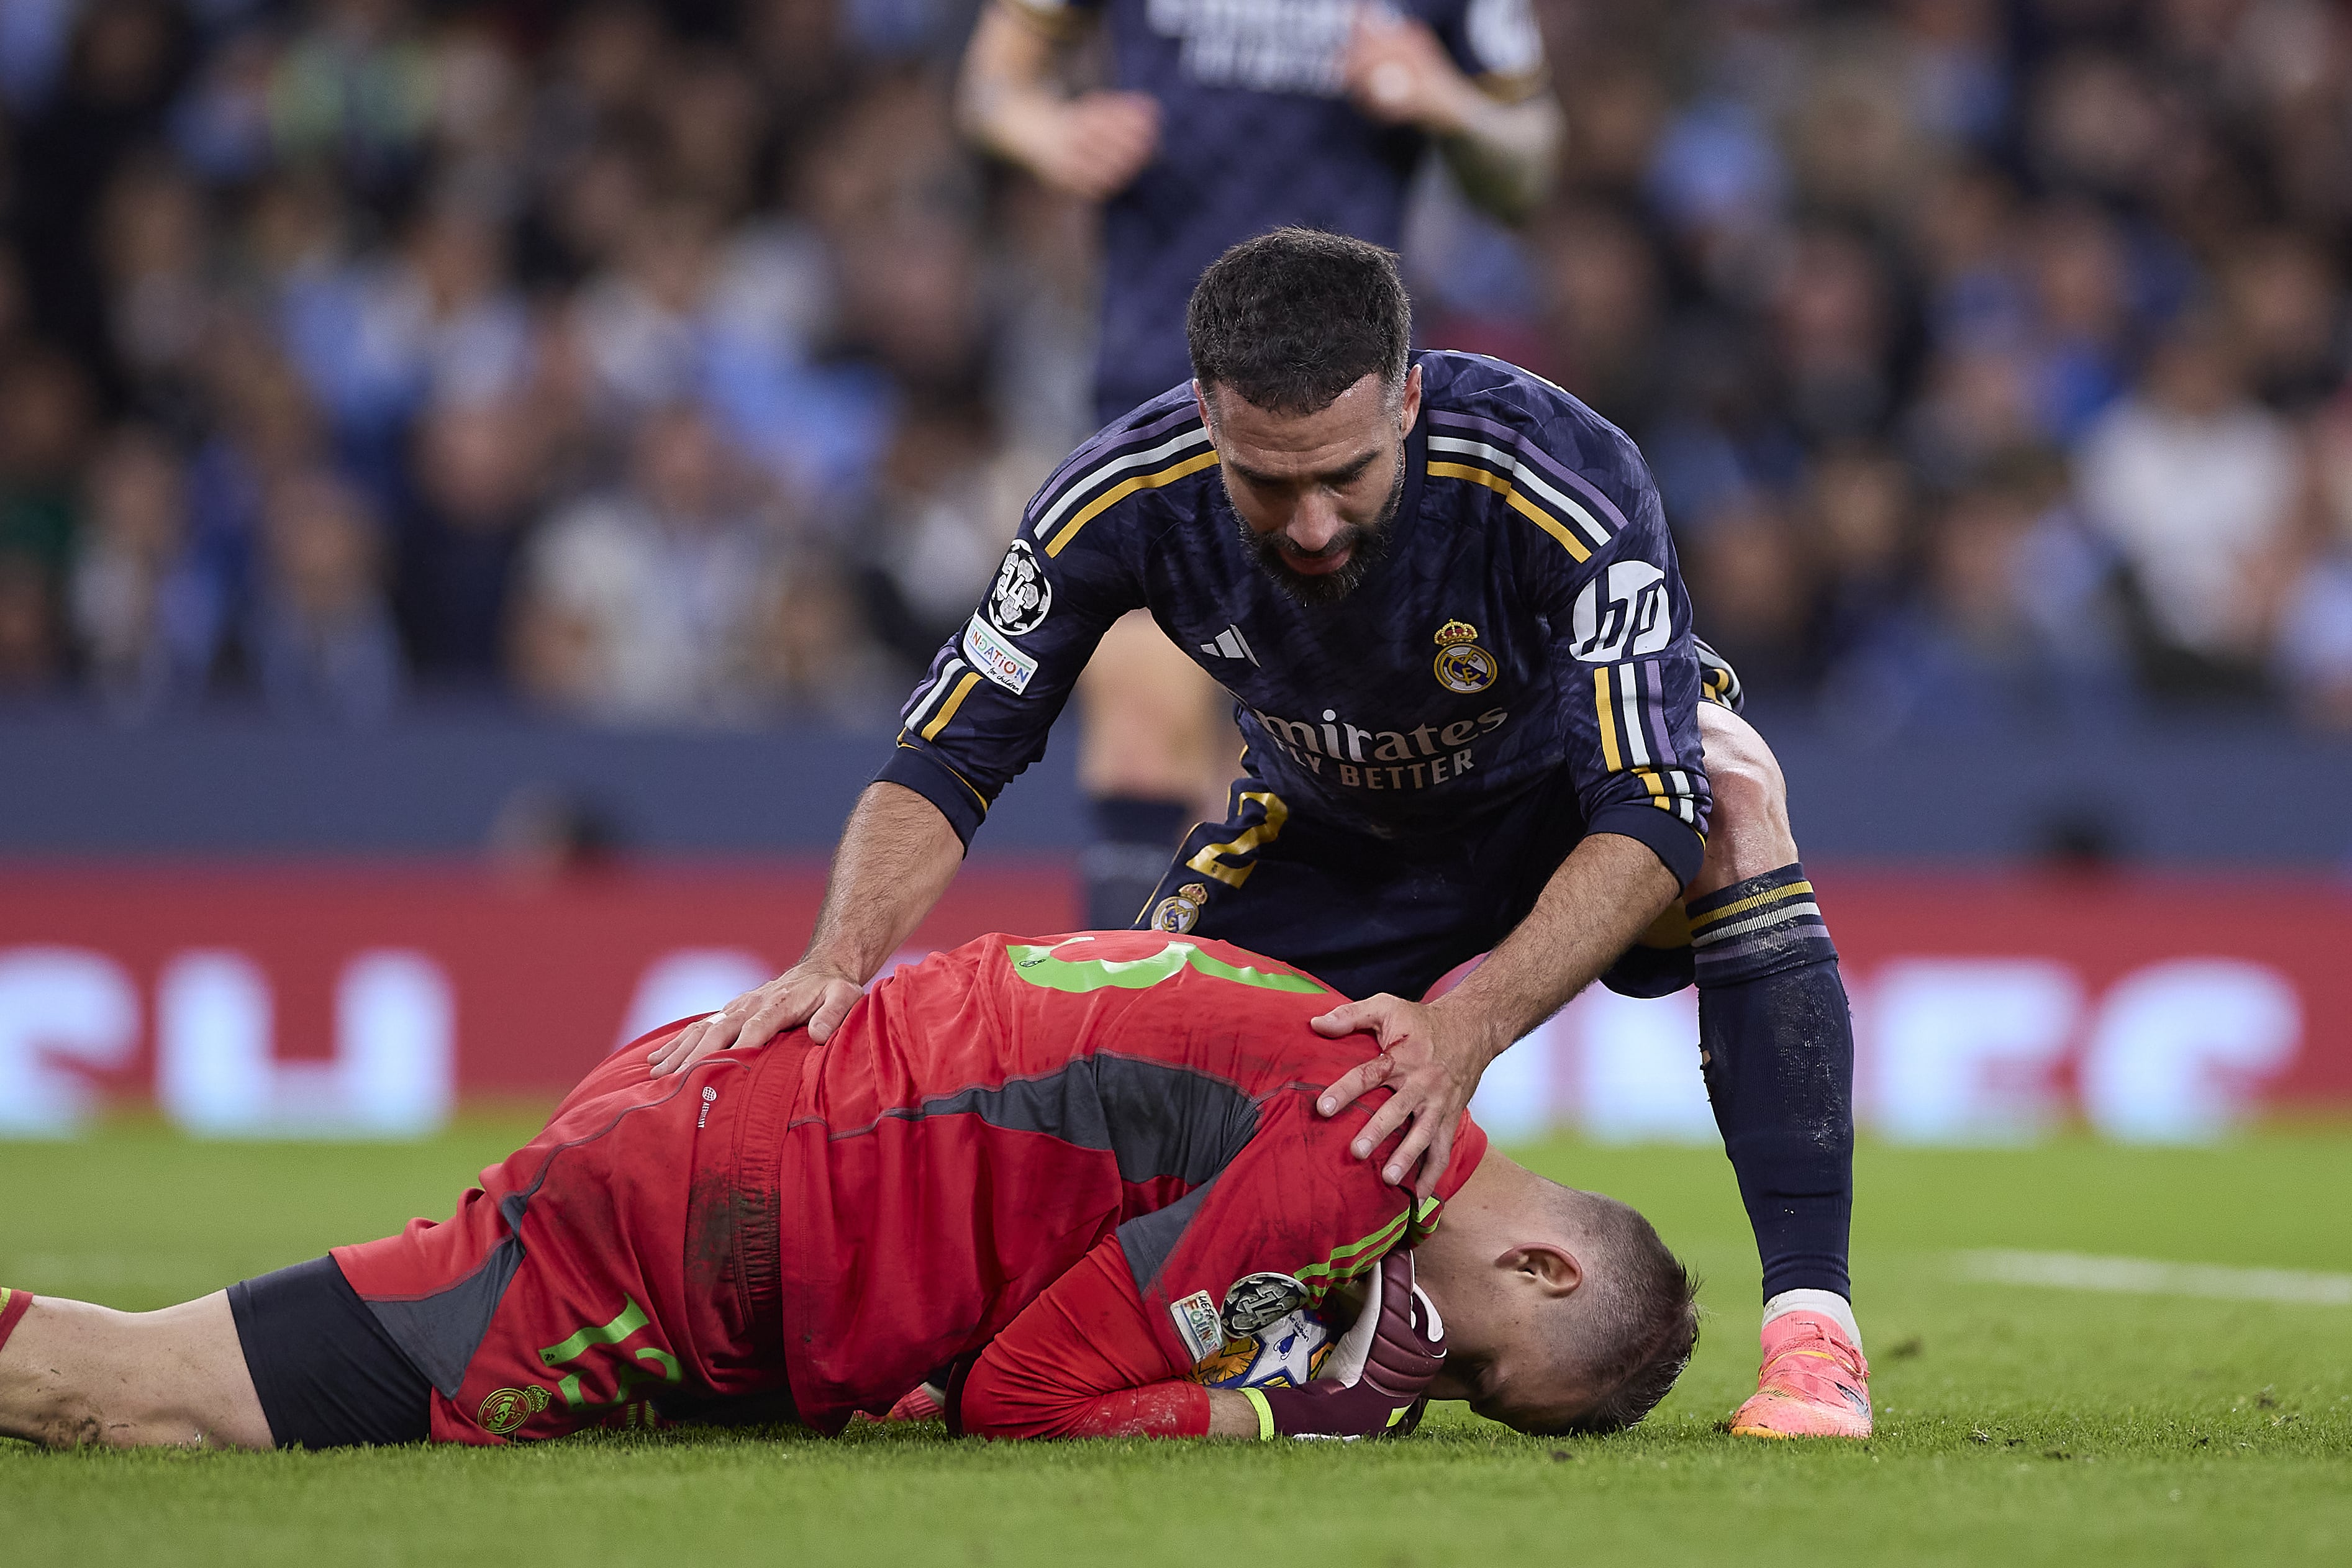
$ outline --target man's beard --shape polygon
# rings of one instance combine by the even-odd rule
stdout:
[[[1301,603],[1325,603],[1339,601],[1352,592],[1385,555],[1392,524],[1402,505],[1406,465],[1400,455],[1391,490],[1377,517],[1368,526],[1346,525],[1316,557],[1349,552],[1346,564],[1336,570],[1322,574],[1299,573],[1284,559],[1280,548],[1283,533],[1259,534],[1243,519],[1227,494],[1222,497],[1245,548],[1259,569],[1291,598]]]

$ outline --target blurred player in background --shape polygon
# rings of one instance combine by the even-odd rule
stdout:
[[[1850,1303],[1853,1036],[1837,955],[1791,836],[1778,763],[1743,718],[1733,673],[1697,640],[1657,489],[1634,443],[1559,387],[1494,358],[1411,349],[1411,306],[1391,253],[1344,236],[1287,228],[1238,245],[1204,273],[1187,310],[1193,381],[1172,387],[1087,441],[1038,492],[989,596],[908,700],[894,751],[845,827],[818,928],[799,965],[685,1032],[684,1060],[804,1023],[824,1035],[943,892],[1001,789],[1044,753],[1049,730],[1105,628],[1141,606],[1234,695],[1246,747],[1225,821],[1196,827],[1179,849],[1142,922],[1270,950],[1357,998],[1318,1026],[1377,1033],[1383,1051],[1324,1097],[1328,1114],[1378,1081],[1397,1088],[1357,1152],[1412,1120],[1385,1174],[1433,1191],[1455,1121],[1491,1061],[1597,977],[1633,997],[1698,988],[1702,1071],[1763,1262],[1765,1365],[1733,1429],[1769,1437],[1869,1435],[1868,1375]],[[1442,998],[1420,1001],[1448,971],[1483,953],[1483,964]]]
[[[1061,192],[1104,204],[1101,314],[1095,390],[1097,423],[1106,423],[1188,376],[1182,307],[1202,270],[1234,244],[1286,225],[1350,235],[1395,249],[1402,231],[1408,186],[1433,142],[1475,204],[1507,222],[1527,216],[1548,192],[1561,138],[1561,116],[1548,89],[1541,41],[1525,0],[1419,0],[1353,6],[1323,0],[993,0],[983,12],[965,57],[961,113],[971,137]],[[1201,801],[1223,790],[1230,731],[1218,689],[1139,612],[1106,632],[1080,684],[1080,782],[1093,801],[1092,841],[1081,860],[1087,925],[1115,928],[1133,922]],[[1099,20],[1112,86],[1069,96],[1060,83],[1067,55]]]
[[[1695,1284],[1640,1216],[1619,1202],[1544,1180],[1492,1151],[1466,1114],[1435,1199],[1399,1192],[1347,1151],[1381,1095],[1328,1120],[1311,1099],[1363,1058],[1362,1041],[1318,1036],[1309,1020],[1334,998],[1319,983],[1227,945],[1126,932],[1038,945],[992,936],[937,956],[880,985],[821,1046],[803,1034],[653,1078],[639,1050],[614,1052],[573,1091],[536,1140],[484,1176],[448,1223],[425,1223],[162,1312],[137,1315],[0,1289],[0,1433],[53,1445],[321,1447],[427,1440],[486,1444],[687,1418],[793,1419],[835,1433],[858,1411],[877,1413],[944,1368],[950,1421],[991,1437],[1375,1437],[1409,1431],[1424,1396],[1466,1399],[1482,1414],[1528,1431],[1613,1431],[1639,1420],[1670,1389],[1696,1343]],[[1187,1376],[1224,1345],[1360,1280],[1370,1283],[1356,1331],[1304,1385],[1210,1389]],[[676,1027],[639,1042],[666,1051]]]

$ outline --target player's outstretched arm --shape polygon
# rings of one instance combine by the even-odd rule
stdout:
[[[1391,123],[1413,125],[1436,139],[1465,192],[1477,205],[1506,222],[1521,222],[1541,205],[1551,189],[1565,133],[1563,116],[1549,89],[1507,103],[1489,94],[1456,66],[1433,30],[1412,17],[1384,16],[1368,5],[1360,10],[1345,66],[1349,97],[1367,116]]]
[[[1423,1004],[1383,994],[1343,1006],[1312,1021],[1326,1036],[1370,1031],[1382,1046],[1380,1054],[1334,1082],[1318,1100],[1318,1113],[1331,1116],[1369,1090],[1386,1083],[1392,1092],[1350,1146],[1355,1158],[1366,1158],[1409,1120],[1412,1125],[1382,1168],[1384,1180],[1401,1184],[1419,1161],[1416,1189],[1431,1197],[1451,1157],[1454,1129],[1490,1061],[1598,977],[1674,901],[1680,888],[1651,847],[1628,836],[1602,832],[1583,839],[1549,881],[1533,911],[1461,985],[1433,1003]]]
[[[882,780],[866,789],[844,830],[814,935],[802,959],[785,973],[680,1031],[649,1058],[655,1077],[683,1071],[717,1050],[757,1048],[782,1032],[807,1025],[812,1040],[823,1044],[846,1017],[866,982],[914,930],[950,882],[962,858],[963,844],[939,809],[911,789]]]
[[[959,1434],[1003,1439],[1065,1437],[1374,1437],[1410,1433],[1421,1401],[1445,1362],[1444,1329],[1425,1297],[1414,1293],[1412,1253],[1400,1247],[1381,1259],[1360,1316],[1316,1378],[1299,1388],[1213,1389],[1169,1373],[1115,1239],[1108,1239],[1018,1315],[949,1389],[950,1418]]]
[[[1066,99],[1053,79],[1057,46],[1039,22],[1003,0],[985,7],[965,53],[957,94],[958,120],[972,141],[1029,170],[1047,185],[1087,201],[1102,201],[1127,186],[1150,161],[1159,145],[1160,123],[1157,99],[1139,92],[1094,91]]]

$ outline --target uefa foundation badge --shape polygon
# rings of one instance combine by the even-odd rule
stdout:
[[[1442,626],[1433,636],[1439,649],[1433,665],[1436,680],[1448,690],[1462,695],[1474,695],[1491,685],[1498,674],[1495,656],[1476,643],[1477,629],[1464,621],[1453,620]]]

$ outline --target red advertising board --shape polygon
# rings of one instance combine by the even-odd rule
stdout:
[[[0,1135],[58,1134],[109,1104],[152,1103],[193,1130],[220,1134],[397,1135],[432,1125],[463,1097],[551,1099],[613,1046],[646,1025],[712,1006],[789,960],[805,939],[823,888],[820,865],[648,866],[525,885],[471,866],[143,864],[0,869]],[[2118,1136],[2196,1137],[2258,1109],[2352,1108],[2352,890],[2320,878],[2132,876],[2090,881],[1924,871],[1856,870],[1819,879],[1856,1005],[1859,1103],[1865,1124],[1890,1136],[1960,1141],[2021,1135],[2078,1116]],[[1688,998],[1633,1005],[1590,993],[1497,1069],[1481,1112],[1528,1131],[1559,1121],[1623,1136],[1701,1134]],[[1065,868],[973,862],[909,946],[920,951],[993,929],[1030,935],[1066,926],[1075,899]]]

